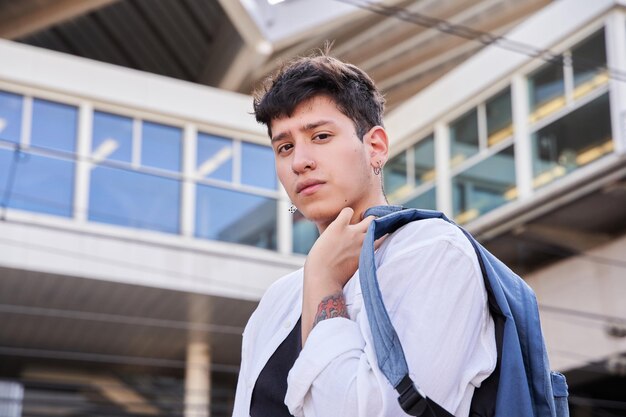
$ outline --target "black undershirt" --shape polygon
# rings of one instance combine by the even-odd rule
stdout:
[[[294,328],[270,358],[261,372],[255,384],[251,399],[250,414],[251,417],[293,417],[284,403],[287,387],[287,377],[289,372],[299,355],[301,348],[301,321],[299,319]]]

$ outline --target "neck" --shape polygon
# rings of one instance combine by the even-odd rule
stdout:
[[[353,207],[354,214],[349,224],[354,224],[358,223],[363,220],[363,215],[367,209],[371,207],[385,205],[389,205],[384,196],[380,196],[361,205]],[[330,221],[316,224],[317,228],[321,235],[328,226],[334,219]]]

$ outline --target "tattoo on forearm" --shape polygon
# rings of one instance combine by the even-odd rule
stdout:
[[[321,321],[331,318],[340,317],[349,318],[349,316],[343,292],[340,291],[336,293],[328,296],[323,299],[318,306],[318,308],[313,323],[313,327]]]

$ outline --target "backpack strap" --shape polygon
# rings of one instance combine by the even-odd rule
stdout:
[[[380,206],[366,211],[365,215],[383,216],[376,219],[369,226],[363,245],[359,260],[359,272],[361,288],[370,326],[379,367],[384,375],[399,394],[398,400],[403,410],[408,414],[413,416],[434,417],[454,417],[450,413],[429,398],[413,383],[408,374],[408,365],[399,339],[384,305],[378,284],[374,254],[374,241],[386,234],[391,233],[400,227],[412,221],[428,218],[440,218],[449,221],[442,213],[428,210],[405,210],[398,206]]]
[[[438,404],[428,397],[413,383],[408,374],[406,374],[401,381],[395,388],[399,394],[398,401],[401,407],[408,415],[426,417],[455,417]]]

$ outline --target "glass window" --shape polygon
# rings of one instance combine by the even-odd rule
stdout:
[[[487,142],[488,146],[492,146],[511,136],[513,132],[511,96],[510,88],[507,88],[506,90],[498,94],[486,102],[485,106],[487,122]]]
[[[145,173],[123,169],[99,166],[92,170],[91,176],[89,210],[89,220],[111,224],[153,230],[171,233],[178,233],[179,227],[180,182],[176,180]]]
[[[74,161],[53,158],[22,152],[0,148],[0,201],[9,207],[42,213],[68,217],[72,217],[73,193],[74,175],[75,165]],[[10,174],[12,169],[14,174],[12,181]]]
[[[197,141],[197,175],[201,178],[211,178],[230,182],[232,181],[233,161],[233,143],[231,139],[216,136],[204,133],[199,133]]]
[[[34,146],[48,148],[68,152],[74,152],[75,148],[77,128],[77,108],[69,105],[38,99],[33,99],[32,123],[30,143]]]
[[[177,172],[180,171],[181,161],[181,151],[182,133],[181,129],[174,127],[156,123],[144,121],[142,127],[141,156],[141,165],[144,166],[158,168]]]
[[[534,187],[539,188],[566,174],[599,158],[613,151],[609,102],[608,94],[605,94],[549,125],[532,134]]]
[[[20,143],[22,114],[23,98],[22,96],[6,92],[0,91],[0,141],[7,141],[15,143]]]
[[[420,194],[403,204],[403,206],[411,208],[428,209],[432,210],[436,210],[436,189],[437,188],[433,187],[428,190]]]
[[[514,149],[512,145],[487,158],[468,169],[453,177],[452,185],[453,197],[453,214],[455,221],[461,224],[466,223],[514,198],[516,194],[515,168],[514,161]]]
[[[242,184],[271,189],[276,189],[277,185],[274,163],[274,157],[272,147],[243,142],[242,145],[242,171],[241,180]]]
[[[262,197],[236,191],[204,185],[198,185],[196,203],[196,224],[195,233],[197,237],[243,244],[275,250],[277,246],[276,242],[277,220],[277,203],[275,199]]]
[[[385,164],[383,177],[384,181],[384,188],[387,195],[392,199],[396,199],[407,187],[407,168],[406,153],[405,151],[393,157]]]
[[[608,83],[608,72],[606,67],[607,61],[604,30],[602,29],[572,49],[572,64],[574,75],[574,98],[578,98],[586,94],[599,86]]]
[[[94,111],[92,146],[92,156],[97,163],[103,160],[111,160],[130,163],[132,159],[133,123],[132,119],[125,117],[103,112]]]
[[[292,252],[307,255],[309,251],[319,236],[318,230],[315,224],[307,219],[297,210],[293,215],[292,231],[293,247]]]
[[[415,184],[418,185],[435,179],[435,166],[434,143],[434,137],[431,135],[418,143],[413,147],[414,159],[414,168]]]
[[[468,157],[477,153],[479,149],[479,138],[477,114],[477,110],[473,109],[450,124],[451,161],[451,166],[455,166],[461,163]]]
[[[563,67],[558,64],[550,64],[546,65],[529,77],[529,97],[531,114],[530,115],[530,121],[534,122],[560,109],[565,105],[564,88],[564,80]]]

